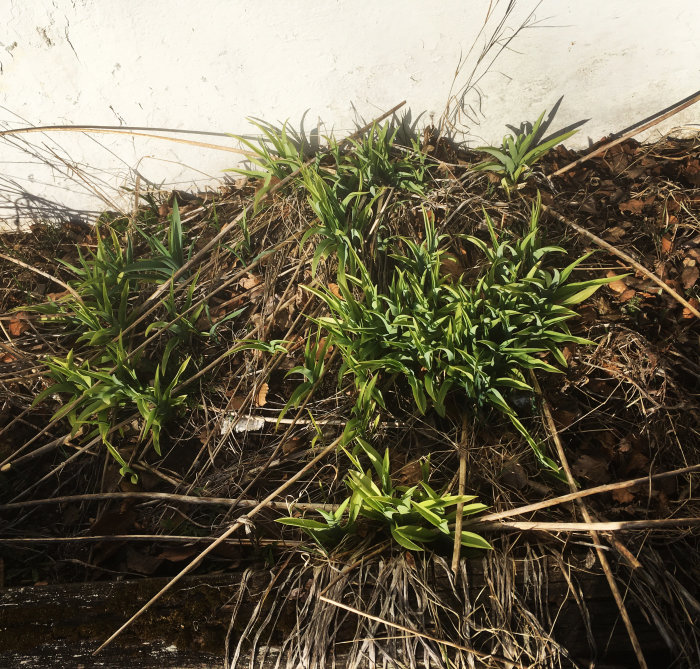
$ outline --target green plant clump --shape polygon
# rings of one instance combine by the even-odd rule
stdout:
[[[86,255],[79,251],[78,266],[62,261],[78,277],[71,283],[75,293],[50,302],[25,308],[44,314],[46,325],[61,326],[72,347],[66,357],[55,356],[46,360],[49,379],[54,382],[35,398],[34,405],[56,395],[68,396],[65,403],[53,416],[54,420],[65,418],[70,422],[72,436],[80,432],[87,440],[98,436],[120,466],[123,475],[130,474],[135,481],[136,475],[108,437],[111,427],[126,409],[136,409],[143,420],[138,442],[150,439],[156,452],[160,454],[160,435],[163,426],[186,401],[187,395],[173,393],[191,361],[191,357],[176,353],[195,339],[213,335],[214,331],[200,332],[196,323],[205,305],[192,309],[197,280],[195,275],[180,304],[176,304],[173,285],[161,303],[165,316],[176,321],[157,320],[149,324],[142,336],[147,337],[154,330],[168,329],[165,346],[159,347],[155,360],[138,347],[131,348],[136,331],[126,335],[139,314],[137,306],[142,287],[167,281],[187,260],[183,232],[176,200],[165,243],[137,228],[152,252],[145,257],[136,259],[132,237],[129,233],[123,248],[113,227],[106,235],[96,226],[97,248]]]
[[[571,273],[588,255],[581,257],[562,270],[544,268],[548,256],[565,251],[558,247],[540,245],[538,237],[539,204],[532,209],[528,234],[517,240],[505,231],[499,237],[489,216],[485,214],[491,243],[471,236],[464,237],[482,251],[487,261],[485,272],[473,285],[441,275],[442,245],[445,236],[437,235],[430,216],[425,216],[425,240],[420,243],[404,238],[393,239],[395,270],[386,295],[379,292],[358,256],[354,260],[359,273],[339,279],[340,298],[326,288],[309,289],[324,301],[331,314],[315,320],[327,333],[330,344],[338,348],[342,357],[341,378],[350,374],[358,391],[354,419],[347,425],[348,436],[378,420],[377,408],[386,409],[383,391],[389,377],[404,380],[410,386],[417,409],[424,414],[431,405],[440,415],[445,415],[447,394],[452,393],[463,410],[475,417],[488,408],[504,413],[530,444],[541,464],[559,475],[559,467],[532,438],[508,402],[508,392],[533,393],[524,372],[536,369],[557,373],[567,363],[558,346],[568,341],[585,345],[594,343],[571,334],[565,322],[576,315],[570,307],[586,299],[611,278],[569,282]]]
[[[301,528],[320,545],[337,544],[340,540],[356,531],[358,518],[364,518],[376,522],[388,529],[396,543],[409,550],[422,551],[425,544],[431,544],[441,539],[454,541],[454,526],[457,510],[447,510],[462,503],[462,514],[465,519],[486,509],[485,505],[473,501],[476,497],[469,495],[453,495],[436,492],[428,483],[430,472],[429,461],[421,462],[422,479],[417,486],[394,486],[391,479],[389,451],[385,449],[384,458],[367,442],[359,438],[358,448],[369,457],[379,483],[374,482],[371,469],[364,471],[356,452],[344,451],[356,469],[349,471],[346,483],[352,494],[341,503],[335,511],[319,511],[325,522],[311,519],[290,517],[278,519],[279,523]],[[462,545],[469,548],[490,549],[490,544],[478,534],[463,529],[460,537]]]
[[[476,150],[490,155],[494,159],[474,166],[477,171],[488,171],[502,176],[501,184],[507,194],[517,185],[522,177],[526,177],[531,170],[532,166],[552,148],[577,132],[573,130],[557,136],[539,145],[533,146],[546,112],[542,112],[529,133],[519,133],[515,138],[510,133],[503,138],[501,147],[485,146],[476,148]]]

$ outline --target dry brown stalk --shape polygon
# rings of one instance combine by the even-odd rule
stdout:
[[[614,577],[597,530],[590,527],[593,523],[588,508],[582,498],[577,498],[576,502],[584,519],[588,531],[594,544],[597,556],[605,574],[606,579],[621,616],[637,659],[641,669],[649,669],[625,604]],[[535,374],[531,369],[531,376],[534,390],[541,400],[542,410],[548,430],[555,444],[559,459],[567,479],[572,493],[577,492],[577,486],[571,470],[548,403],[542,392]]]
[[[457,649],[472,654],[478,658],[494,660],[508,667],[516,667],[520,669],[525,669],[525,666],[517,662],[500,657],[495,655],[483,653],[471,647],[466,646],[449,641],[437,638],[427,634],[373,615],[336,601],[330,599],[320,594],[319,599],[327,603],[355,614],[396,629],[398,629],[408,634],[429,640],[441,645]]]
[[[35,267],[13,257],[0,253],[0,258],[24,268],[48,279],[64,288],[76,299],[82,304],[83,300],[77,292],[67,284],[61,280]]]
[[[654,282],[697,317],[700,318],[700,311],[694,307],[671,287],[659,278],[652,272],[636,261],[630,256],[574,222],[568,219],[555,210],[546,205],[542,204],[542,210],[549,213],[562,223],[572,228],[592,241],[597,245],[605,249],[632,266],[636,270]]]
[[[458,446],[459,456],[458,491],[458,495],[464,495],[466,486],[466,456],[468,436],[468,420],[466,414],[463,415],[462,430]],[[461,538],[463,523],[463,503],[459,503],[456,508],[455,536],[454,540],[452,560],[452,569],[455,574],[458,574],[461,549]]]
[[[667,112],[640,126],[634,128],[628,132],[581,157],[558,170],[550,175],[550,177],[558,176],[583,163],[594,157],[603,153],[616,145],[621,143],[654,126],[666,119],[689,107],[697,102],[700,98],[700,91],[684,102],[679,103]]]
[[[160,135],[150,133],[138,132],[121,127],[121,128],[105,126],[62,126],[41,126],[20,128],[0,131],[0,136],[23,134],[37,132],[77,132],[91,134],[113,134],[131,136],[162,140],[210,149],[230,152],[250,157],[256,156],[254,152],[238,148]]]
[[[651,519],[630,521],[586,522],[556,522],[522,521],[491,522],[477,521],[469,526],[481,531],[506,531],[510,530],[529,531],[574,532],[583,531],[595,532],[606,531],[635,531],[682,527],[692,527],[700,525],[700,517],[685,517],[685,518]]]
[[[550,499],[516,508],[484,515],[479,518],[477,522],[488,522],[519,515],[566,503],[580,498],[635,486],[642,484],[648,484],[656,480],[688,474],[695,473],[700,470],[700,465],[694,465],[683,468],[628,480],[603,485],[587,489],[579,490],[575,492]]]
[[[259,504],[258,500],[248,499],[236,500],[224,497],[205,497],[159,492],[105,492],[63,496],[51,498],[21,501],[0,505],[0,511],[4,511],[24,507],[90,501],[123,500],[144,501],[163,501],[184,503],[198,505],[239,506],[243,508],[251,508]],[[285,502],[270,502],[269,507],[274,509],[287,510],[293,508],[299,510],[317,510],[332,511],[336,509],[336,505],[317,503]]]
[[[243,517],[238,519],[222,534],[196,557],[120,627],[94,651],[93,655],[97,654],[118,636],[134,621],[139,617],[156,601],[160,598],[188,573],[201,563],[205,556],[224,541],[236,531],[247,524],[248,520],[257,514],[271,502],[335,449],[341,441],[341,437],[339,437],[321,451],[317,456],[259,503],[247,514]]]
[[[172,535],[140,534],[120,534],[118,535],[98,535],[63,537],[20,537],[2,538],[3,543],[12,544],[65,543],[117,542],[144,542],[153,544],[157,542],[182,543],[192,543],[192,544],[213,542],[217,541],[219,537],[207,537]],[[297,541],[257,538],[252,539],[244,538],[227,539],[221,542],[230,545],[259,545],[282,546],[300,546],[303,542]]]

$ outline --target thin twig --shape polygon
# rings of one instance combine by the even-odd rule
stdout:
[[[598,155],[648,129],[652,127],[692,105],[700,99],[700,91],[687,100],[677,105],[667,112],[640,126],[634,128],[628,132],[568,164],[551,174],[550,177],[558,176]]]
[[[160,598],[188,573],[198,566],[204,558],[209,553],[237,530],[246,525],[248,519],[256,515],[278,496],[299,479],[336,448],[341,441],[341,437],[338,437],[305,466],[271,493],[247,514],[243,517],[238,519],[221,535],[195,558],[120,627],[94,651],[93,655],[97,654],[118,636],[134,621],[139,617],[154,603]]]
[[[549,213],[562,223],[572,228],[592,241],[597,245],[605,249],[623,260],[645,276],[654,282],[697,317],[700,318],[700,312],[672,288],[653,273],[635,260],[627,254],[621,251],[576,223],[568,219],[547,205],[541,204],[542,210]]]
[[[596,553],[623,621],[639,664],[641,669],[649,669],[625,604],[613,575],[611,568],[598,533],[595,529],[591,529],[592,521],[591,516],[585,503],[582,498],[577,498],[576,502],[580,510],[595,547]],[[545,422],[555,444],[558,456],[567,478],[570,489],[572,493],[577,491],[577,486],[571,470],[548,403],[543,394],[535,373],[531,369],[531,376],[534,390],[540,399]]]
[[[66,290],[82,304],[84,304],[83,300],[77,292],[67,284],[61,280],[35,267],[13,257],[0,253],[0,258],[17,265],[44,277],[66,289]]]

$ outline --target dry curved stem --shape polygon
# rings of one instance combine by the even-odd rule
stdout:
[[[156,542],[181,543],[190,543],[195,544],[200,543],[215,542],[220,539],[215,537],[145,534],[120,534],[116,535],[97,535],[62,537],[18,537],[2,538],[3,543],[12,544],[35,544],[58,543],[69,544],[103,542],[144,542],[152,544]],[[272,539],[257,538],[251,539],[243,537],[218,542],[230,545],[246,545],[297,546],[303,545],[302,541]]]
[[[97,654],[125,630],[129,625],[146,611],[153,603],[159,599],[181,579],[201,563],[205,556],[224,541],[236,531],[247,524],[252,517],[256,515],[285,490],[298,480],[337,447],[341,441],[341,437],[339,437],[327,446],[312,460],[259,503],[245,516],[236,520],[233,524],[174,577],[157,593],[94,651],[93,655]]]
[[[591,528],[592,522],[591,514],[582,498],[577,498],[576,502],[587,527],[595,547],[596,553],[623,621],[638,662],[641,669],[649,669],[625,604],[614,577],[597,530]],[[572,493],[577,492],[577,486],[571,470],[548,403],[542,392],[535,373],[531,370],[530,374],[535,392],[540,399],[542,411],[548,430],[555,444],[559,460],[566,475],[570,489]]]
[[[250,157],[256,156],[254,152],[238,148],[165,136],[151,133],[137,132],[123,128],[104,126],[62,126],[43,126],[29,127],[0,131],[0,136],[23,134],[37,132],[78,132],[91,134],[113,134],[148,138],[162,140],[216,150],[230,152]],[[145,130],[149,128],[141,128]]]
[[[550,177],[558,176],[602,153],[619,144],[656,125],[662,121],[689,107],[697,102],[700,98],[700,92],[698,92],[688,99],[679,103],[667,112],[642,125],[638,126],[596,149],[559,169],[550,175]]]
[[[438,644],[466,652],[471,654],[481,659],[493,660],[508,667],[516,667],[519,669],[525,669],[525,665],[514,661],[494,655],[483,653],[471,647],[466,646],[449,641],[437,638],[427,634],[373,615],[323,596],[319,595],[320,600],[337,607],[366,618],[393,628],[398,629],[408,634],[426,639]]]
[[[595,533],[599,532],[634,531],[641,531],[683,527],[694,527],[700,525],[700,517],[686,517],[682,518],[652,519],[630,521],[582,522],[559,522],[517,521],[493,522],[475,521],[469,526],[481,531],[508,531],[512,530],[521,531],[584,532]]]
[[[13,257],[0,253],[0,258],[15,264],[46,278],[64,288],[76,299],[83,305],[83,301],[81,297],[76,291],[63,281],[35,267]]]
[[[569,494],[507,510],[484,515],[479,518],[479,522],[487,522],[524,514],[570,502],[584,497],[632,487],[642,484],[649,484],[653,481],[693,473],[700,471],[700,464],[690,466],[670,471],[623,481],[607,484],[587,489],[578,490]]]
[[[244,508],[252,508],[259,504],[258,500],[250,499],[244,499],[238,500],[225,497],[202,497],[172,493],[156,492],[106,492],[102,493],[90,493],[14,502],[0,505],[0,512],[30,506],[37,506],[78,502],[117,500],[128,500],[148,502],[158,500],[198,505],[234,506]],[[287,511],[291,508],[302,510],[315,510],[334,511],[338,505],[319,503],[285,502],[270,502],[269,508]]]
[[[597,245],[603,248],[632,266],[636,270],[655,283],[698,318],[700,318],[700,311],[692,305],[666,283],[659,278],[652,272],[636,261],[629,255],[621,251],[576,223],[568,219],[555,210],[545,204],[541,205],[542,210],[549,213],[560,222],[572,228],[592,241]]]

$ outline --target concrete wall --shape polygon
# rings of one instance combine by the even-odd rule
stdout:
[[[271,2],[232,0],[118,0],[0,0],[0,125],[4,129],[35,125],[78,124],[164,128],[240,134],[255,132],[245,117],[304,124],[308,132],[320,122],[324,131],[341,136],[404,99],[418,126],[440,121],[447,108],[455,130],[474,143],[499,142],[509,123],[516,126],[559,104],[550,131],[588,119],[570,143],[580,147],[628,126],[700,89],[700,2],[696,0],[542,0],[515,0],[509,14],[507,1],[496,2],[484,27],[489,0],[422,2],[414,0],[290,0]],[[90,217],[102,209],[124,207],[123,187],[132,186],[136,169],[146,183],[185,187],[212,182],[239,159],[235,154],[139,137],[54,131],[0,137],[0,218],[11,226],[35,218]],[[655,135],[676,125],[700,122],[700,108],[691,108],[655,130]],[[478,57],[493,34],[512,41],[503,52],[497,44],[479,64]],[[232,138],[181,134],[175,136],[235,147]],[[466,98],[449,98],[466,84],[476,67]]]

